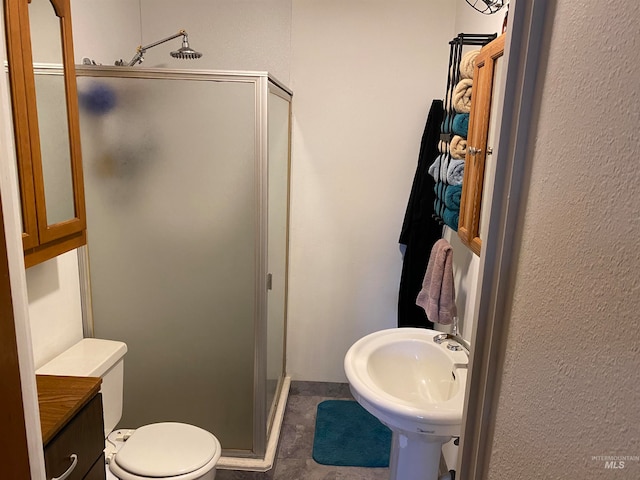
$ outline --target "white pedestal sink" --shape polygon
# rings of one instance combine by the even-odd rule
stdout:
[[[463,351],[453,351],[448,348],[448,344],[455,344],[454,340],[446,340],[438,345],[433,338],[442,332],[418,328],[398,328],[375,332],[355,342],[345,356],[344,367],[354,398],[368,411],[392,430],[392,442],[390,462],[390,480],[437,480],[442,445],[460,433],[467,373],[468,355]]]

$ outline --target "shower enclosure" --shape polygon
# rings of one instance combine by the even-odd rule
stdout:
[[[214,433],[222,443],[225,457],[264,458],[270,433],[279,427],[275,412],[286,397],[285,355],[290,121],[291,92],[265,73],[77,66],[87,216],[88,246],[80,264],[84,277],[88,335],[123,341],[129,346],[125,361],[124,410],[120,428],[132,428],[158,421],[177,421],[197,425]]]

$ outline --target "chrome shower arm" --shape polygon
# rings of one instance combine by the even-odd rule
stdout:
[[[148,45],[143,47],[138,47],[138,50],[145,51],[156,46],[171,40],[179,37],[180,36],[186,37],[187,36],[187,32],[183,29],[178,32],[177,33]]]
[[[188,39],[187,32],[183,29],[177,33],[158,41],[157,41],[145,46],[139,46],[136,53],[129,63],[125,63],[122,59],[115,62],[116,66],[133,66],[138,63],[142,63],[144,59],[144,55],[148,49],[152,48],[181,36],[185,39]]]

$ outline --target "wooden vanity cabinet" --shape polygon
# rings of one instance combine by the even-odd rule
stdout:
[[[6,32],[9,80],[10,84],[21,200],[25,263],[27,267],[40,263],[86,243],[86,224],[79,124],[78,101],[74,62],[69,0],[5,0],[5,28]],[[41,74],[34,74],[44,64],[62,65],[63,69],[50,68]]]
[[[480,255],[481,245],[483,191],[486,183],[485,176],[488,158],[491,158],[491,149],[490,138],[497,119],[490,117],[496,106],[492,100],[496,90],[497,84],[496,80],[498,72],[497,63],[502,57],[504,52],[505,38],[504,34],[482,48],[476,59],[474,73],[472,103],[470,112],[464,175],[462,187],[458,233],[461,241],[471,249],[476,255]]]
[[[38,393],[40,406],[41,423],[44,447],[45,467],[47,479],[58,478],[68,472],[67,480],[102,480],[106,479],[104,456],[104,431],[102,398],[99,392],[100,378],[45,376],[37,376]]]

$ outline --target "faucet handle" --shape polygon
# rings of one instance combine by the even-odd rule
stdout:
[[[440,344],[445,340],[451,337],[450,336],[450,335],[446,333],[442,333],[442,334],[435,335],[433,338],[433,341],[438,344]]]

